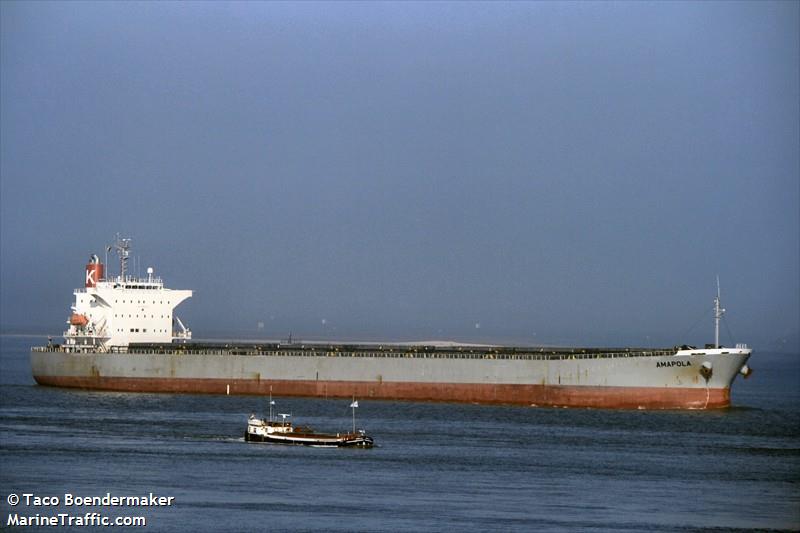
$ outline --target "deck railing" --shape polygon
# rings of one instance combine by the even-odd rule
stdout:
[[[234,356],[311,357],[345,357],[378,358],[497,360],[575,360],[617,358],[674,356],[678,349],[641,349],[629,351],[594,351],[585,353],[545,352],[498,353],[483,351],[438,351],[433,352],[406,350],[362,350],[292,349],[265,349],[238,347],[185,348],[178,345],[162,348],[142,348],[112,347],[108,353],[117,354],[124,353],[132,356],[143,355],[173,355]],[[54,345],[42,347],[34,347],[31,351],[44,352],[95,353],[97,348],[92,346]]]

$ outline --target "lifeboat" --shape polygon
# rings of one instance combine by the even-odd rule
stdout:
[[[81,327],[85,326],[89,323],[89,319],[83,314],[73,313],[69,320],[69,324],[72,325]]]

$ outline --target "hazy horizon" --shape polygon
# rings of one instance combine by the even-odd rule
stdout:
[[[90,253],[103,254],[118,232],[131,239],[140,272],[151,265],[170,288],[195,290],[194,296],[175,310],[199,338],[229,334],[252,338],[444,340],[538,344],[665,346],[713,342],[712,301],[719,275],[726,316],[722,342],[743,342],[762,350],[800,350],[800,6],[797,2],[477,3],[162,3],[0,2],[0,7],[0,331],[60,334]],[[109,256],[108,273],[117,274],[117,262]]]

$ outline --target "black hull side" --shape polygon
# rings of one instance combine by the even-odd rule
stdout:
[[[296,440],[289,438],[274,439],[267,436],[249,434],[251,433],[245,431],[244,438],[246,442],[254,442],[285,445],[292,445],[318,447],[339,447],[362,448],[369,448],[373,447],[373,439],[368,436],[361,436],[353,438],[331,441]]]

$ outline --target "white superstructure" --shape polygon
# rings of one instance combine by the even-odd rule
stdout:
[[[103,266],[96,255],[91,256],[90,261],[86,266],[84,288],[75,289],[71,315],[68,321],[69,329],[64,332],[65,348],[77,350],[108,351],[114,348],[126,347],[133,342],[171,342],[176,339],[191,339],[191,333],[173,313],[174,308],[192,295],[192,290],[177,290],[165,288],[162,279],[154,276],[152,267],[147,268],[147,278],[138,278],[127,274],[127,262],[131,240],[118,238],[114,246],[120,257],[120,275],[106,279]],[[173,323],[179,327],[178,331],[173,331]]]

